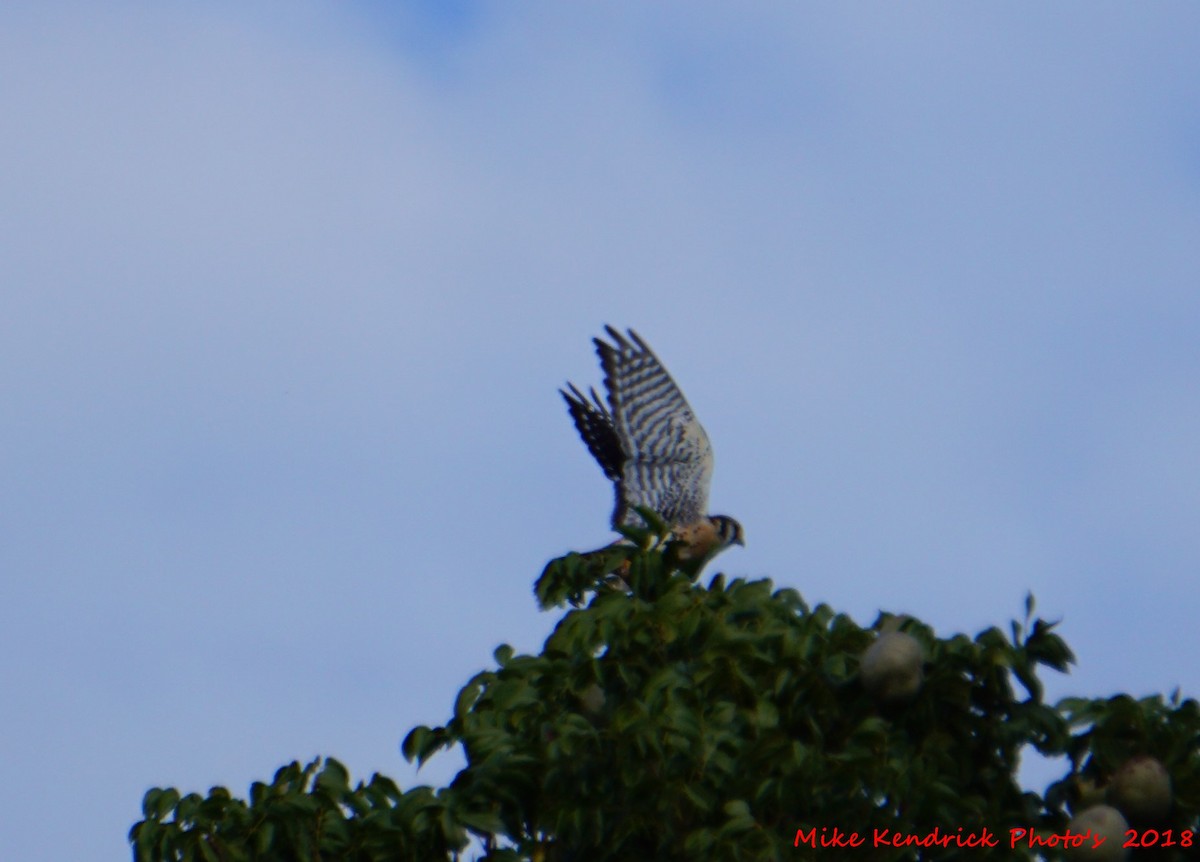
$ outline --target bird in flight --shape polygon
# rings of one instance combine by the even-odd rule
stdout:
[[[593,387],[588,397],[573,384],[560,391],[582,439],[614,486],[616,501],[611,525],[645,527],[636,507],[648,508],[659,514],[672,529],[672,537],[681,544],[680,560],[701,561],[732,544],[745,545],[742,525],[727,515],[707,515],[707,502],[713,467],[713,453],[709,439],[677,385],[646,343],[631,328],[627,338],[610,326],[605,327],[611,343],[600,338],[594,340],[604,374],[607,407]]]

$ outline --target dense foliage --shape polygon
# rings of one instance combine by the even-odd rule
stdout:
[[[1072,812],[1102,799],[1105,785],[1131,757],[1152,757],[1167,769],[1173,794],[1168,813],[1130,821],[1141,838],[1153,832],[1157,846],[1136,853],[1154,859],[1194,858],[1195,849],[1182,846],[1200,811],[1200,710],[1194,700],[1070,699],[1054,707],[1043,703],[1040,669],[1065,670],[1072,656],[1051,625],[1034,617],[1030,598],[1023,623],[940,639],[919,620],[883,615],[868,630],[824,605],[809,608],[795,591],[718,575],[704,588],[675,564],[674,548],[649,531],[632,535],[636,543],[555,560],[535,588],[543,606],[572,603],[538,656],[518,655],[504,645],[495,651],[496,668],[479,674],[464,687],[445,726],[412,729],[402,744],[405,756],[422,762],[442,749],[462,745],[468,763],[448,788],[401,790],[381,775],[355,786],[335,760],[283,767],[271,785],[255,783],[247,803],[216,787],[205,797],[154,788],[145,795],[142,820],[130,832],[136,860],[426,860],[458,858],[473,834],[478,854],[490,860],[751,860],[840,858],[855,834],[865,842],[849,853],[860,859],[1056,859]],[[864,686],[860,665],[881,632],[898,633],[919,646],[912,685],[904,690]],[[1030,747],[1047,755],[1066,755],[1069,773],[1041,794],[1023,791],[1014,778],[1021,753]],[[1034,833],[1057,846],[1009,845],[1012,828]],[[991,834],[997,846],[959,846]],[[894,846],[910,835],[927,846]]]

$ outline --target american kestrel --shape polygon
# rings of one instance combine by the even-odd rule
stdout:
[[[616,502],[612,518],[612,526],[646,526],[634,507],[648,508],[659,514],[672,529],[673,538],[679,542],[679,561],[701,561],[731,544],[745,545],[742,526],[732,517],[705,513],[713,468],[713,453],[708,437],[676,384],[646,343],[631,329],[628,339],[610,326],[605,327],[613,343],[594,338],[603,371],[608,397],[607,408],[593,387],[589,398],[571,383],[561,392],[580,435],[607,477],[614,482]]]

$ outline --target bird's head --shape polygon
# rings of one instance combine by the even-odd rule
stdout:
[[[739,522],[731,517],[723,515],[714,515],[709,518],[715,529],[720,547],[726,547],[730,545],[744,546],[745,544],[743,528]]]

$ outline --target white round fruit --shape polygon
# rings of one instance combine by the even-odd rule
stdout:
[[[1118,810],[1108,805],[1095,805],[1083,811],[1072,818],[1068,825],[1068,830],[1071,834],[1085,836],[1086,840],[1079,846],[1068,850],[1068,857],[1074,860],[1089,860],[1089,862],[1118,862],[1127,858],[1130,851],[1123,846],[1128,828],[1128,823]],[[1096,842],[1101,838],[1105,840],[1096,847]]]
[[[860,671],[863,687],[880,703],[896,703],[911,699],[922,685],[924,656],[920,643],[908,633],[892,631],[882,634],[862,655]]]
[[[582,693],[579,698],[584,711],[592,715],[599,714],[604,707],[606,700],[606,696],[602,688],[596,683],[591,683]]]
[[[1120,810],[1130,819],[1136,822],[1155,822],[1163,819],[1170,812],[1172,801],[1172,792],[1170,776],[1164,766],[1155,758],[1143,755],[1130,758],[1114,774],[1107,791],[1107,801]]]

